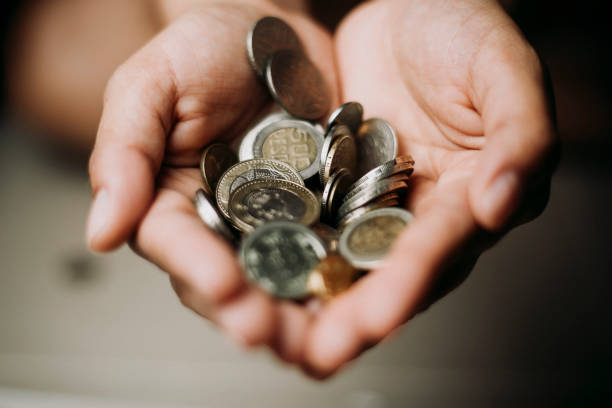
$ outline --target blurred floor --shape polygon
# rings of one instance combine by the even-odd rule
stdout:
[[[99,407],[338,407],[599,406],[610,393],[609,367],[612,362],[609,290],[611,266],[610,243],[612,196],[612,173],[606,150],[566,146],[564,159],[554,179],[551,202],[543,217],[513,232],[480,260],[473,274],[463,286],[402,329],[394,338],[370,351],[366,356],[328,383],[315,383],[277,362],[268,352],[242,352],[207,323],[181,306],[163,273],[124,249],[105,257],[91,255],[84,246],[82,230],[90,198],[85,171],[71,171],[61,162],[40,153],[23,130],[7,124],[0,131],[0,226],[0,408]]]

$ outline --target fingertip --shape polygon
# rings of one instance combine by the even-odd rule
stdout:
[[[288,363],[297,363],[302,362],[306,336],[311,320],[310,314],[302,307],[288,302],[281,302],[278,309],[278,325],[275,338],[272,347],[280,359]]]
[[[470,186],[470,203],[477,222],[486,229],[492,231],[497,231],[505,225],[517,206],[519,201],[521,190],[521,181],[517,172],[513,170],[505,170],[492,178],[488,183],[482,183]]]

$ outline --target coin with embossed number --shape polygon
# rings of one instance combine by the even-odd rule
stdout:
[[[207,197],[203,189],[198,189],[196,193],[194,202],[197,211],[200,217],[207,226],[212,230],[227,239],[228,241],[233,242],[235,239],[234,235],[214,206]]]
[[[237,163],[228,169],[221,177],[217,185],[215,195],[219,209],[226,218],[231,220],[229,212],[229,202],[231,194],[239,187],[248,182],[256,180],[265,179],[285,180],[302,185],[305,185],[299,173],[291,166],[280,161],[269,159],[253,159]]]
[[[291,27],[282,20],[276,17],[267,16],[262,18],[255,23],[247,35],[246,44],[247,53],[250,64],[258,76],[263,79],[265,74],[266,64],[269,59],[275,52],[288,49],[296,52],[301,53],[303,49],[299,37]]]
[[[330,254],[326,258],[322,259],[309,275],[307,284],[310,292],[315,295],[325,300],[328,300],[347,290],[355,280],[357,275],[357,270],[349,263],[345,259],[338,255]]]
[[[361,104],[357,102],[346,102],[338,108],[329,116],[327,126],[329,128],[336,124],[343,124],[349,127],[352,133],[356,134],[363,120],[363,108]]]
[[[248,278],[263,289],[277,297],[299,299],[308,295],[307,281],[310,273],[327,254],[324,243],[316,234],[306,227],[300,224],[286,221],[274,221],[259,227],[244,240],[239,250],[239,260]]]
[[[269,60],[266,71],[266,83],[272,96],[286,111],[295,116],[303,119],[316,120],[320,118],[330,109],[330,97],[328,88],[324,78],[318,69],[303,53],[292,50],[282,50],[274,54]]]
[[[240,142],[238,149],[238,153],[239,161],[243,161],[255,158],[253,147],[258,134],[264,129],[271,124],[284,119],[291,119],[294,117],[283,111],[275,111],[268,114],[261,118],[251,127],[245,133]]]
[[[323,141],[323,133],[320,125],[314,125],[306,121],[292,118],[286,118],[270,123],[259,131],[252,146],[253,157],[279,160],[290,165],[298,171],[305,181],[317,173],[319,166],[319,154]]]
[[[384,257],[397,237],[407,224],[411,223],[413,216],[409,211],[398,208],[385,208],[372,211],[348,224],[341,235],[339,243],[339,253],[356,268],[371,269],[380,266]]]
[[[204,190],[208,195],[210,197],[214,197],[214,194],[218,181],[225,171],[233,165],[237,163],[238,159],[233,150],[227,145],[220,143],[214,143],[206,148],[203,153],[200,164]]]
[[[283,180],[256,180],[244,184],[231,194],[229,206],[230,216],[234,225],[243,232],[250,232],[256,227],[267,222],[280,220],[297,222],[306,225],[310,225],[319,220],[320,207],[317,199],[313,193],[302,185]]]
[[[393,128],[387,121],[377,118],[373,118],[365,121],[361,124],[356,136],[358,149],[359,171],[358,177],[396,157],[398,148],[398,143],[396,134]]]

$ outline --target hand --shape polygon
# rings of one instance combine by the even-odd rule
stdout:
[[[336,92],[331,38],[328,33],[316,25],[303,12],[281,8],[263,0],[247,2],[206,2],[180,17],[118,69],[107,86],[103,113],[90,163],[91,182],[95,197],[91,208],[87,234],[89,245],[95,250],[108,252],[128,240],[135,251],[168,273],[173,286],[183,304],[222,327],[236,340],[247,345],[271,344],[285,360],[296,360],[301,351],[302,341],[292,333],[303,333],[310,316],[304,309],[288,302],[276,302],[264,293],[245,284],[233,249],[205,227],[195,210],[192,200],[202,181],[198,167],[202,148],[216,139],[228,140],[242,132],[258,113],[271,103],[268,93],[256,79],[247,62],[245,47],[246,34],[254,22],[264,15],[277,15],[289,22],[302,39],[307,53],[319,65],[331,90]]]
[[[386,118],[398,131],[401,154],[412,154],[416,164],[407,206],[415,214],[415,220],[400,236],[382,266],[361,280],[345,294],[332,301],[319,314],[309,330],[304,355],[306,369],[318,376],[327,376],[371,345],[381,340],[399,326],[463,280],[481,253],[511,227],[537,216],[546,206],[551,175],[555,164],[557,140],[550,101],[545,91],[545,77],[537,56],[511,20],[496,2],[471,0],[453,1],[379,0],[364,4],[344,19],[334,40],[343,100],[361,101],[365,108],[365,116]]]

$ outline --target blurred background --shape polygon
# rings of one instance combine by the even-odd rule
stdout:
[[[612,325],[608,293],[611,282],[612,137],[612,85],[608,22],[603,8],[583,2],[507,2],[508,9],[549,67],[556,94],[560,131],[564,146],[561,163],[553,181],[550,205],[540,218],[510,233],[500,244],[483,255],[467,282],[332,380],[320,384],[277,362],[269,352],[242,352],[205,321],[183,308],[171,289],[165,274],[124,248],[108,256],[94,256],[84,246],[83,229],[90,198],[86,169],[87,151],[93,139],[104,83],[115,67],[159,30],[145,0],[69,1],[51,0],[20,8],[17,1],[3,7],[4,88],[3,113],[0,122],[0,282],[0,408],[61,407],[342,407],[611,406]],[[85,25],[80,13],[97,15]],[[56,118],[71,118],[68,126]]]

